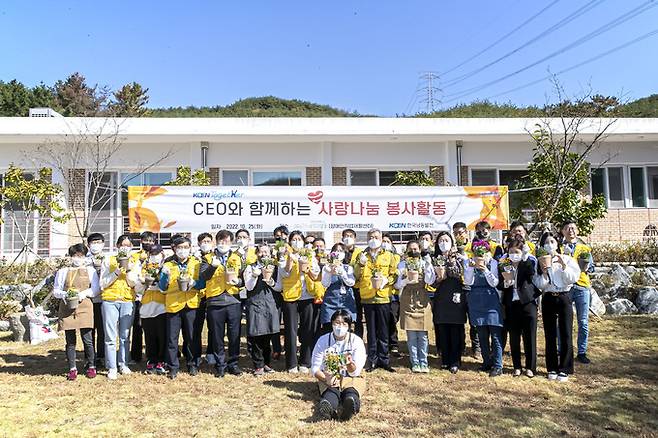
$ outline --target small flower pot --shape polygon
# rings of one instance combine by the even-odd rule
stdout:
[[[385,283],[385,278],[382,276],[373,276],[371,279],[371,283],[373,288],[377,290],[378,290],[382,289]]]
[[[306,259],[300,259],[299,264],[299,269],[300,271],[305,273],[309,270],[310,264],[308,260]]]
[[[227,269],[226,272],[226,282],[232,284],[236,282],[237,278],[237,272],[233,269]]]
[[[578,259],[578,264],[581,271],[584,272],[588,269],[589,265],[589,260],[587,259]]]
[[[550,255],[546,255],[538,257],[538,261],[540,268],[544,269],[550,267],[552,263],[552,256]]]
[[[94,258],[92,262],[93,267],[99,270],[102,265],[102,259],[100,259]]]
[[[408,281],[410,284],[414,284],[418,283],[419,279],[419,273],[418,271],[410,270],[412,271],[407,271],[407,277]]]
[[[190,282],[191,284],[190,278],[184,278],[178,277],[177,281],[179,290],[183,292],[185,292],[189,291],[190,287]]]
[[[505,281],[513,281],[514,279],[514,275],[513,271],[504,270],[502,273],[502,275]]]
[[[67,307],[69,310],[73,310],[77,309],[78,305],[79,305],[80,301],[78,296],[74,296],[72,297],[67,297],[66,301]]]
[[[271,280],[272,276],[273,276],[274,268],[273,266],[268,266],[262,269],[262,276],[264,281],[268,281]]]
[[[144,285],[145,289],[146,289],[150,288],[155,282],[157,280],[153,277],[149,276],[145,276],[144,279]]]
[[[474,266],[479,269],[484,269],[486,266],[486,259],[483,257],[475,257],[473,258]]]
[[[435,266],[434,268],[437,279],[438,280],[440,281],[445,279],[446,275],[446,270],[445,266]]]
[[[120,268],[127,271],[129,267],[129,258],[125,257],[120,257],[122,258],[117,258],[117,262]]]

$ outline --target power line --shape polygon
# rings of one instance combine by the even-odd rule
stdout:
[[[575,41],[530,64],[513,72],[481,85],[457,92],[446,95],[451,98],[445,102],[450,102],[454,101],[512,77],[533,67],[545,61],[577,47],[602,34],[622,24],[640,14],[658,5],[654,0],[649,0],[639,6],[634,8]]]
[[[527,25],[545,12],[561,0],[554,0],[549,4],[516,27],[480,51],[451,68],[442,73],[445,75],[448,74],[471,61],[486,52],[500,43]]]
[[[487,97],[487,99],[491,99],[503,95],[517,91],[547,80],[557,75],[563,74],[600,59],[611,54],[657,34],[658,34],[658,29],[651,31],[625,43],[603,52],[586,60],[559,71],[557,73],[548,75],[540,79],[529,82],[525,84]]]
[[[542,39],[563,27],[591,10],[602,3],[607,0],[590,0],[590,1],[562,19],[550,27],[523,44],[508,52],[494,60],[482,66],[460,76],[444,82],[444,88],[449,88],[483,71],[516,53]]]

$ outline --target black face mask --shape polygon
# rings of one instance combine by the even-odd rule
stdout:
[[[147,252],[149,252],[152,248],[154,244],[152,243],[142,243],[142,249]]]
[[[278,236],[280,237],[275,237],[275,241],[277,242],[285,240],[282,238],[284,237]]]
[[[486,236],[486,238],[482,231],[478,231],[477,233],[476,231],[476,237],[480,240],[488,240],[489,236],[490,238],[490,233],[487,233]]]
[[[415,258],[420,257],[420,252],[414,251],[410,251],[406,253],[409,257],[413,257]]]

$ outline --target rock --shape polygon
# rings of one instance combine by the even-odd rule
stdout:
[[[621,315],[637,313],[638,309],[630,300],[624,298],[620,298],[612,301],[606,307],[606,312],[610,315]]]
[[[654,285],[658,284],[658,269],[653,267],[648,267],[644,269],[644,274],[649,280],[649,285]]]
[[[601,299],[596,291],[592,289],[590,299],[590,308],[596,315],[601,316],[605,314],[607,310],[605,305]]]
[[[614,264],[609,273],[601,275],[593,284],[593,288],[598,292],[600,296],[608,296],[612,298],[617,298],[621,295],[627,295],[624,291],[620,291],[620,289],[628,288],[632,283],[630,275],[626,271],[625,269],[618,264]]]
[[[658,289],[655,287],[643,287],[638,290],[638,294],[635,303],[640,313],[647,314],[658,314]]]
[[[16,342],[29,342],[29,321],[24,311],[19,313],[14,313],[9,315],[10,329],[13,333],[13,340]]]
[[[10,331],[10,322],[7,320],[0,320],[0,332],[3,332]]]
[[[28,284],[14,284],[10,285],[6,285],[0,286],[0,298],[6,298],[17,301],[23,301],[32,288],[32,286]]]
[[[638,270],[635,266],[629,265],[628,265],[624,267],[624,269],[628,275],[632,277]]]

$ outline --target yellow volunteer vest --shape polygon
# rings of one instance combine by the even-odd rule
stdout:
[[[591,288],[591,282],[589,276],[586,272],[581,271],[578,281],[575,283],[579,286],[586,288]],[[577,243],[575,247],[574,252],[571,256],[578,262],[578,257],[581,253],[586,252],[591,252],[591,248],[587,245],[579,243]],[[561,250],[564,251],[564,247],[562,247]]]
[[[101,295],[102,301],[134,301],[135,297],[134,291],[128,284],[126,278],[126,274],[122,272],[118,278],[108,287],[102,291]],[[115,272],[118,268],[116,256],[110,256],[109,263],[109,272]]]
[[[302,295],[302,285],[301,276],[302,274],[299,269],[299,265],[298,261],[293,260],[290,275],[282,278],[283,299],[287,302],[298,301]],[[307,273],[303,273],[308,293],[312,296],[318,298],[324,295],[324,288],[322,288],[320,281],[314,281]],[[318,291],[318,287],[323,290]]]
[[[365,252],[367,259],[365,266],[361,266],[357,259],[356,268],[358,279],[357,283],[362,302],[369,304],[390,302],[390,296],[393,292],[393,285],[397,276],[397,268],[396,259],[394,254],[385,250],[381,250],[375,259],[370,255],[369,250]],[[381,290],[373,288],[371,280],[373,276],[373,269],[379,270],[388,281],[388,284]]]
[[[169,280],[169,284],[165,294],[165,307],[167,313],[175,313],[187,307],[194,309],[199,308],[200,296],[200,292],[195,289],[185,292],[179,290],[177,281],[180,274],[180,269],[178,265],[175,261],[170,261],[164,264],[170,271]],[[200,264],[199,260],[194,257],[190,257],[187,264],[187,272],[194,281],[198,281]]]
[[[151,302],[156,302],[160,304],[165,304],[165,295],[159,290],[146,290],[142,297],[141,304],[147,304]],[[159,278],[156,278],[154,285],[158,285]],[[142,277],[146,274],[145,270],[143,268],[142,273]]]
[[[242,269],[242,260],[240,256],[237,252],[231,252],[227,258],[226,267],[220,264],[216,269],[212,277],[206,281],[205,292],[206,298],[214,297],[226,292],[232,295],[236,295],[239,294],[239,287],[227,283],[226,270],[231,269],[235,270],[239,279]],[[214,252],[205,255],[204,257],[206,262],[210,264],[214,255]]]
[[[475,257],[472,251],[472,242],[469,242],[465,247],[464,251],[466,255],[470,258],[471,258]],[[498,248],[499,244],[493,241],[489,240],[488,242],[490,247],[490,253],[492,257],[494,256],[497,248]]]

